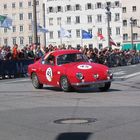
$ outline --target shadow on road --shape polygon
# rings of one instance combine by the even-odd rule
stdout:
[[[84,132],[73,132],[69,133],[62,133],[57,136],[56,140],[88,140],[90,136],[92,133]]]

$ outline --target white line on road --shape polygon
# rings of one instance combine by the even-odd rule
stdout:
[[[130,78],[135,76],[140,75],[140,72],[136,72],[136,73],[131,74],[119,77],[115,77],[113,78],[120,79],[125,79]]]

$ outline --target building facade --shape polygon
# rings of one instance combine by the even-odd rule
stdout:
[[[16,43],[20,46],[22,47],[27,44],[31,44],[33,41],[33,28],[32,24],[33,14],[33,0],[10,0],[4,1],[6,0],[1,0],[0,3],[0,7],[1,11],[0,15],[8,16],[8,17],[12,19],[12,28],[11,30],[4,28],[0,28],[0,46],[3,45],[9,45],[11,46]],[[37,8],[37,16],[38,24],[43,25],[44,22],[43,21],[43,0],[38,0],[37,2],[36,0]],[[39,42],[44,43],[44,34],[39,32],[38,34],[38,38]]]
[[[47,44],[66,44],[75,47],[87,45],[89,47],[95,47],[100,48],[108,46],[108,27],[107,16],[106,11],[107,13],[106,6],[109,5],[110,7],[111,16],[110,23],[110,31],[111,37],[118,46],[122,45],[122,12],[121,1],[119,0],[113,0],[106,2],[106,0],[85,0],[87,1],[79,0],[48,0],[46,2],[46,10],[47,14],[46,19],[46,26],[49,30],[49,32],[47,35]],[[61,27],[70,32],[72,36],[61,38],[60,35],[60,29]],[[85,30],[91,33],[92,33],[93,37],[90,39],[82,39],[82,35],[81,30]],[[97,33],[103,34],[104,38],[105,39],[101,40],[99,39]]]
[[[139,0],[132,0],[134,1],[128,0],[122,0],[122,14],[123,28],[122,33],[123,31],[123,48],[126,49],[132,49],[132,48],[140,50],[140,9]],[[133,43],[133,48],[132,46]]]
[[[65,44],[74,47],[84,46],[85,45],[89,47],[95,47],[100,48],[108,46],[108,32],[107,11],[106,9],[107,5],[110,6],[111,17],[110,20],[110,31],[111,37],[118,46],[122,45],[123,41],[122,26],[122,4],[120,0],[112,0],[108,1],[104,0],[85,0],[87,1],[79,0],[36,0],[37,6],[37,24],[43,25],[45,20],[46,28],[50,31],[46,35],[46,43],[44,40],[44,33],[38,31],[38,39],[41,44],[50,45],[48,44],[58,45]],[[11,30],[0,28],[0,45],[9,45],[11,46],[16,43],[22,46],[33,43],[33,30],[32,26],[33,12],[33,0],[10,0],[4,1],[6,0],[1,0],[0,5],[1,11],[1,15],[5,15],[13,19],[13,26]],[[72,35],[69,37],[60,37],[60,29],[62,27]],[[82,39],[82,30],[87,31],[92,34],[92,38],[88,39]],[[100,40],[97,34],[101,33],[104,38]],[[43,3],[45,3],[45,12],[43,7]],[[45,19],[44,16],[44,11],[45,13]]]

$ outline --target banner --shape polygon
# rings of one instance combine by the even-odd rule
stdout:
[[[11,29],[12,27],[12,19],[6,16],[4,16],[0,15],[0,27],[7,28],[7,29]]]
[[[92,34],[91,33],[84,30],[82,30],[82,39],[91,39],[92,38]]]
[[[63,28],[61,26],[60,31],[60,37],[62,38],[67,37],[71,37],[71,33]]]

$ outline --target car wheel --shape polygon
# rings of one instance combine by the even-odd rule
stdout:
[[[66,92],[72,91],[72,88],[67,77],[66,76],[62,76],[60,80],[60,85],[62,90]]]
[[[99,91],[103,91],[101,92],[109,90],[110,86],[111,86],[111,82],[109,82],[105,83],[105,86],[103,87],[98,88],[101,90]]]
[[[36,73],[32,73],[32,76],[31,77],[33,86],[37,89],[39,89],[43,88],[43,84],[40,84],[39,80],[38,79],[38,75],[37,77]]]

